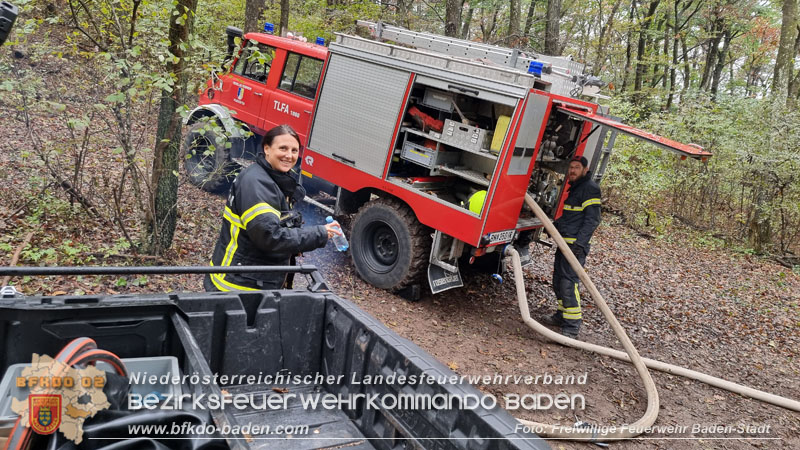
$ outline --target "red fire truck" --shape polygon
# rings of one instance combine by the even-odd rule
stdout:
[[[237,169],[235,159],[255,156],[264,131],[284,122],[294,126],[306,145],[301,158],[302,183],[321,180],[335,187],[334,215],[353,214],[350,251],[358,275],[373,285],[418,296],[420,279],[426,272],[432,293],[462,285],[459,266],[481,261],[499,266],[503,246],[514,243],[522,233],[538,233],[542,225],[522,203],[528,192],[552,218],[559,216],[566,193],[564,179],[571,157],[587,156],[597,180],[602,176],[617,132],[644,139],[687,158],[707,159],[710,154],[697,146],[682,144],[612,121],[588,95],[597,95],[596,80],[583,74],[583,66],[566,58],[524,54],[519,51],[380,24],[359,22],[369,38],[341,34],[327,47],[263,33],[248,33],[227,71],[209,81],[201,94],[200,104],[187,118],[188,131],[184,145],[189,180],[207,190],[223,190]],[[229,53],[241,30],[228,27]]]

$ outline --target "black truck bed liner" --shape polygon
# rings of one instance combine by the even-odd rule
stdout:
[[[355,394],[439,393],[453,395],[483,395],[470,384],[354,384],[351,378],[363,379],[365,375],[415,375],[452,376],[453,372],[414,344],[402,338],[350,302],[327,292],[287,291],[266,291],[249,293],[217,293],[59,297],[18,297],[0,299],[0,374],[11,364],[30,362],[32,353],[55,355],[66,343],[77,337],[92,337],[100,347],[123,357],[177,356],[183,373],[216,373],[220,375],[261,375],[277,373],[343,375],[337,383],[280,385],[293,393],[318,391],[343,396]],[[503,409],[374,409],[359,405],[341,410],[303,409],[296,403],[285,409],[262,411],[230,411],[211,413],[216,422],[308,425],[310,430],[307,436],[272,435],[265,437],[228,439],[229,447],[248,449],[275,448],[303,449],[310,448],[387,449],[412,448],[463,449],[520,449],[549,448],[536,435],[514,432],[517,422]],[[273,385],[212,385],[204,388],[235,394],[241,392],[276,392]]]

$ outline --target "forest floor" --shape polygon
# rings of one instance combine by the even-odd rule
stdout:
[[[686,367],[783,396],[800,400],[800,275],[765,258],[716,246],[689,230],[674,228],[662,237],[646,237],[630,229],[609,213],[595,235],[586,270],[643,356]],[[488,275],[464,273],[466,286],[412,303],[360,281],[348,256],[329,246],[305,255],[301,262],[318,265],[333,292],[351,301],[462,375],[542,375],[539,384],[498,383],[477,386],[500,399],[506,394],[565,394],[586,399],[584,409],[512,412],[519,417],[544,423],[573,424],[577,419],[597,426],[630,424],[643,415],[647,402],[641,381],[629,364],[554,344],[526,327],[520,318],[512,276],[508,273],[505,284],[493,284]],[[1,102],[0,128],[6,131],[0,151],[0,231],[0,257],[5,265],[28,233],[33,233],[18,265],[141,264],[206,265],[219,230],[224,199],[182,183],[179,193],[179,221],[172,249],[157,260],[134,256],[114,227],[89,218],[79,206],[70,206],[63,191],[51,186],[38,158],[30,155],[29,138],[15,105]],[[637,440],[611,444],[618,448],[800,448],[800,414],[671,375],[652,371],[662,401],[656,426],[674,429],[651,430]],[[203,290],[200,276],[27,278],[11,280],[23,293],[34,295],[193,291]],[[531,247],[534,264],[524,272],[532,317],[551,313],[556,305],[550,286],[554,250],[539,246]],[[621,347],[592,300],[582,288],[584,324],[580,339],[601,345]],[[87,178],[94,175],[100,183],[109,169],[102,155],[86,161]],[[587,448],[593,445],[551,440],[553,448]],[[548,377],[576,377],[575,384],[544,383]],[[322,217],[306,214],[307,223],[320,223]],[[67,108],[80,108],[80,98]],[[46,137],[49,130],[41,127],[37,132]]]

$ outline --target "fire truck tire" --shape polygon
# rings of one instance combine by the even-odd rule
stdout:
[[[204,122],[197,122],[190,127],[186,134],[183,145],[183,153],[184,163],[189,180],[192,184],[208,192],[217,193],[225,191],[233,180],[240,166],[230,158],[230,149],[225,145],[217,140],[217,133],[209,129],[202,131],[208,125]],[[214,149],[212,154],[207,154],[213,143]]]
[[[400,201],[389,199],[380,199],[368,203],[361,207],[353,220],[351,244],[351,253],[357,273],[364,280],[377,287],[397,291],[414,283],[426,271],[431,245],[430,230],[419,222],[411,209]]]

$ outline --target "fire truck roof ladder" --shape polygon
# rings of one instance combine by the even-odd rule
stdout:
[[[538,62],[544,65],[541,75],[543,81],[550,83],[551,87],[549,91],[558,95],[571,96],[570,92],[578,86],[578,82],[584,71],[584,65],[565,57],[558,57],[536,54],[526,54],[517,49],[512,49],[488,44],[423,32],[416,32],[400,27],[385,24],[359,20],[356,25],[368,28],[374,38],[390,41],[420,49],[446,54],[453,57],[467,59],[506,67],[519,72],[528,73],[531,62]]]
[[[495,88],[507,93],[514,91],[514,96],[523,97],[526,89],[535,88],[549,91],[542,81],[532,75],[504,67],[485,65],[477,62],[464,60],[433,52],[417,50],[349,35],[336,33],[337,40],[328,47],[332,53],[345,53],[356,56],[353,52],[360,52],[359,56],[376,62],[386,57],[413,65],[415,71],[421,67],[426,66],[434,70],[443,70],[455,75],[470,78],[481,78],[488,81],[503,84],[507,88],[501,88],[495,84]]]

